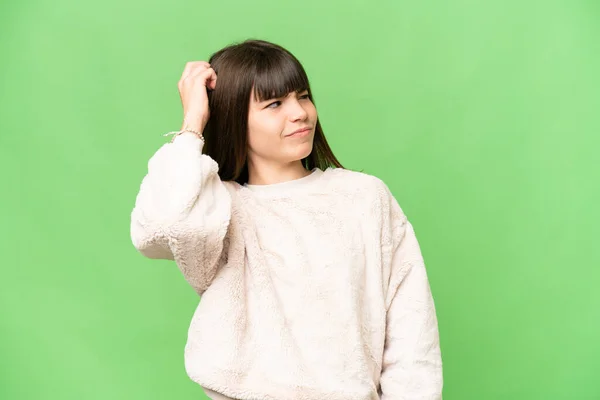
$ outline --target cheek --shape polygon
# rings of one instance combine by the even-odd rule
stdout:
[[[307,111],[310,120],[314,123],[317,121],[318,117],[318,113],[315,106],[311,103],[311,107],[308,108]]]
[[[269,149],[274,149],[281,145],[281,134],[282,128],[279,122],[274,120],[268,120],[264,119],[259,122],[255,121],[253,123],[249,123],[248,136],[248,143],[251,150],[261,153],[269,151]]]
[[[312,113],[312,115],[316,117],[318,115],[317,110],[314,104],[311,103],[310,111],[308,112]]]

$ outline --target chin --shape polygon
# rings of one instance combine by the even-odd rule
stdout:
[[[313,149],[313,144],[311,140],[308,144],[307,142],[305,146],[298,146],[301,148],[299,149],[300,153],[298,159],[303,159],[309,156],[311,153]]]
[[[299,144],[291,151],[289,155],[291,161],[295,161],[304,159],[310,155],[313,149],[313,145],[312,141],[304,143],[300,144]]]

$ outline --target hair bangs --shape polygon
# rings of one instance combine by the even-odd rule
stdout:
[[[307,76],[301,65],[298,64],[293,58],[284,56],[276,57],[269,55],[260,59],[256,66],[256,73],[254,83],[254,96],[259,102],[271,99],[284,97],[294,91],[299,93],[309,89],[309,84]]]

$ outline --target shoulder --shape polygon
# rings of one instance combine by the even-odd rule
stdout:
[[[396,214],[402,218],[404,213],[391,191],[389,187],[383,180],[376,176],[363,172],[340,168],[330,168],[325,171],[326,180],[331,192],[351,198],[355,202],[363,202],[368,206],[380,212]]]
[[[381,179],[373,175],[358,171],[342,168],[329,168],[324,172],[331,182],[336,184],[371,189],[385,185]]]
[[[391,195],[391,191],[385,182],[376,176],[362,172],[341,168],[330,168],[325,171],[325,175],[330,186],[346,192],[354,192],[367,194],[369,193],[378,196],[387,197]]]

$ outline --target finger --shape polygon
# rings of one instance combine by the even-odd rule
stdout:
[[[209,63],[205,61],[192,61],[186,63],[184,70],[180,79],[181,80],[183,80],[189,76],[195,73],[198,69],[202,70],[210,67]]]
[[[180,80],[183,80],[194,74],[198,69],[204,69],[208,67],[206,62],[200,61],[193,61],[186,63],[186,64]]]
[[[216,87],[216,84],[217,76],[215,72],[212,68],[208,68],[206,69],[201,71],[196,74],[198,75],[192,75],[195,77],[200,81],[202,85],[212,90]]]
[[[213,90],[216,88],[217,78],[216,72],[211,68],[210,68],[206,71],[210,71],[207,78],[205,82],[205,85],[208,89]]]
[[[193,63],[191,62],[187,62],[185,65],[184,69],[180,78],[180,81],[184,80],[189,74],[191,71],[193,67]]]

